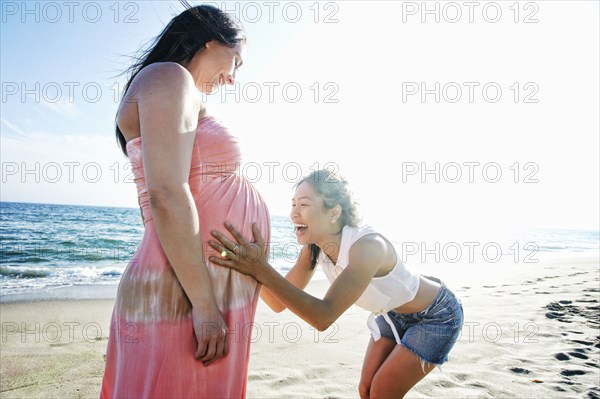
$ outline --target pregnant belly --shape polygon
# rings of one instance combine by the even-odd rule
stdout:
[[[248,181],[239,178],[222,181],[219,179],[205,186],[197,197],[196,203],[198,210],[203,241],[207,243],[211,237],[210,232],[217,229],[233,239],[224,226],[224,222],[229,222],[249,241],[253,241],[252,224],[257,223],[264,239],[268,241],[270,237],[270,225],[268,209],[263,199],[255,188]]]

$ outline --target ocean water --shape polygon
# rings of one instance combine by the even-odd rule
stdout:
[[[63,287],[116,286],[129,260],[135,252],[143,234],[143,229],[139,209],[4,202],[0,202],[0,298],[17,294],[30,294]],[[600,232],[587,230],[546,230],[517,231],[499,247],[504,257],[521,257],[520,262],[539,253],[584,253],[595,254],[599,252]],[[293,227],[288,217],[271,216],[272,233],[270,255],[271,264],[284,275],[294,264],[300,247],[296,242]],[[432,256],[432,244],[423,249],[422,243],[398,244],[394,242],[397,248],[407,253],[401,253],[402,261],[410,263],[426,263]],[[438,245],[438,255],[456,263],[456,249],[461,246]],[[472,261],[463,254],[460,263]],[[522,248],[511,246],[512,241],[519,242]],[[315,278],[324,278],[323,274],[318,272]]]
[[[118,282],[128,262],[136,251],[144,231],[139,209],[4,202],[0,202],[0,295],[24,294],[43,289],[76,286],[103,285],[114,285]],[[292,224],[287,217],[275,216],[271,218],[272,234],[270,253],[272,264],[283,273],[293,266],[300,247],[296,242]]]

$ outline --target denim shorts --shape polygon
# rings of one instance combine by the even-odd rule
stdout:
[[[436,279],[441,285],[441,289],[429,307],[422,311],[408,314],[400,314],[391,310],[388,314],[398,333],[402,345],[419,356],[422,361],[437,365],[445,363],[448,359],[448,354],[460,335],[464,319],[461,301],[444,283]],[[394,335],[391,327],[382,316],[378,316],[376,320],[382,336],[395,341]]]

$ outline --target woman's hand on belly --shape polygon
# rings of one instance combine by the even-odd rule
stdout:
[[[219,242],[212,240],[208,244],[222,255],[220,258],[215,256],[210,257],[210,261],[217,265],[231,268],[241,273],[251,276],[260,281],[260,273],[270,267],[267,261],[265,250],[266,245],[259,228],[257,224],[253,223],[252,228],[253,236],[255,241],[250,243],[246,241],[239,231],[233,226],[225,222],[225,227],[229,231],[236,241],[232,241],[219,231],[212,231],[211,234]]]

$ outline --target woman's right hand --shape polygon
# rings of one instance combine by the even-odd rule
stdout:
[[[206,367],[221,358],[226,356],[228,352],[227,326],[223,317],[218,307],[215,305],[202,309],[195,307],[192,310],[193,327],[197,339],[198,345],[195,355],[196,359],[201,360]]]
[[[209,245],[214,249],[221,254],[222,258],[214,256],[208,258],[213,263],[220,266],[228,267],[241,273],[251,276],[261,283],[260,273],[271,268],[266,258],[266,243],[256,222],[252,224],[252,231],[255,242],[249,243],[236,228],[226,221],[224,225],[237,242],[232,241],[219,231],[212,231],[211,234],[218,242],[213,240],[209,241]]]

